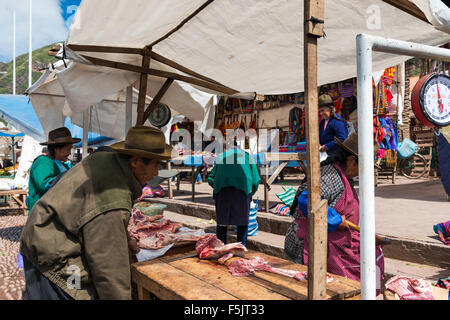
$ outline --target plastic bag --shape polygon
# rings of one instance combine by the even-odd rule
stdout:
[[[398,144],[398,147],[397,154],[399,158],[407,158],[411,156],[417,151],[418,147],[419,146],[412,141],[406,138],[403,141]]]

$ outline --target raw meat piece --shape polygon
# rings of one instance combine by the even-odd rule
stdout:
[[[243,252],[247,251],[246,247],[240,243],[233,243],[225,245],[224,245],[220,247],[207,247],[202,250],[199,256],[200,259],[214,259],[219,258],[227,254],[228,253],[233,253],[233,255],[238,256],[242,254],[242,252]]]
[[[219,263],[221,264],[225,264],[225,262],[229,259],[235,255],[233,253],[229,253],[227,254],[226,254],[219,259],[218,260]]]
[[[233,243],[225,245],[218,239],[217,239],[216,235],[208,234],[199,239],[196,245],[196,249],[197,253],[201,259],[211,259],[220,258],[229,253],[233,253],[233,255],[241,256],[242,252],[247,251],[246,247],[240,243]]]
[[[432,288],[430,283],[422,279],[415,278],[404,276],[395,276],[387,281],[385,285],[386,289],[388,289],[398,294],[401,300],[434,300],[434,299],[431,293]]]
[[[294,270],[277,268],[272,266],[266,262],[263,258],[259,257],[255,257],[252,259],[241,259],[232,261],[228,266],[230,272],[235,276],[246,276],[254,274],[254,271],[264,271],[273,273],[278,274],[284,276],[293,278],[299,281],[306,280],[307,278],[307,273]],[[334,279],[329,275],[327,275],[327,283],[331,282]]]
[[[170,233],[158,232],[151,236],[143,239],[139,241],[139,247],[145,249],[151,249],[153,250],[160,249],[170,244],[177,242],[186,241],[190,241],[195,242],[199,240],[200,236],[196,236],[188,234],[178,234]]]
[[[224,244],[221,240],[217,239],[216,235],[211,234],[207,234],[200,238],[196,245],[196,250],[198,255],[207,247],[219,247],[224,246]]]

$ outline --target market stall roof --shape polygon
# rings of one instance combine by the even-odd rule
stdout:
[[[10,124],[22,134],[31,136],[37,141],[42,142],[46,140],[47,136],[35,111],[27,96],[21,95],[10,95],[2,94],[0,97],[0,117]],[[69,129],[74,137],[83,138],[82,128],[72,124],[71,124],[69,120],[65,119],[60,126],[64,125]],[[88,137],[89,145],[99,140],[104,141],[110,141],[112,138],[100,135],[90,132]],[[49,129],[51,130],[57,128],[55,127]],[[0,130],[0,136],[3,134]]]
[[[12,137],[10,138],[15,137],[13,138],[18,137],[23,137],[26,135],[23,133],[19,133],[10,131],[4,132],[5,131],[0,131],[0,137]]]
[[[450,33],[450,9],[448,3],[444,3],[444,1],[438,0],[382,0],[385,2],[393,6],[410,14],[419,19],[430,23],[438,30]]]
[[[50,70],[46,70],[38,81],[31,87],[27,91],[37,115],[45,128],[54,128],[62,125],[65,116],[69,116],[73,124],[83,126],[83,116],[82,111],[92,105],[89,117],[90,121],[89,130],[96,133],[117,139],[123,139],[125,135],[126,87],[114,86],[115,82],[122,83],[122,77],[102,80],[97,78],[92,86],[96,88],[95,92],[112,92],[111,87],[121,88],[97,102],[89,98],[90,88],[87,92],[82,79],[75,79],[78,73],[76,69],[83,68],[67,60],[65,65],[62,60],[54,64]],[[182,115],[193,121],[205,122],[205,127],[214,117],[213,95],[199,91],[187,84],[175,81],[160,101],[170,106],[172,117]],[[154,96],[164,81],[160,78],[150,77],[149,92]],[[138,98],[138,90],[133,87],[132,104],[132,123],[136,123],[137,113],[136,106]],[[65,84],[70,77],[70,89],[61,86],[61,82]],[[152,100],[151,96],[147,96],[145,104],[149,104]],[[71,99],[71,94],[76,92],[75,96]],[[69,98],[65,97],[68,90]]]
[[[279,94],[300,92],[304,91],[303,66],[303,1],[257,0],[238,1],[224,0],[176,0],[163,2],[156,0],[130,0],[125,2],[118,0],[84,0],[77,12],[66,42],[66,56],[81,62],[76,64],[77,72],[61,82],[71,107],[84,108],[77,94],[81,89],[89,102],[107,97],[107,92],[97,90],[98,80],[114,82],[114,91],[138,80],[143,52],[151,48],[150,68],[146,71],[152,76],[170,77],[182,76],[201,90],[213,92],[211,88],[206,89],[191,79],[209,79],[223,92],[236,93],[257,92],[261,94]],[[381,0],[360,1],[346,0],[326,0],[325,5],[325,37],[318,40],[318,85],[332,83],[356,76],[356,35],[362,33],[436,46],[450,42],[450,35],[437,30],[431,25]],[[405,61],[410,57],[375,52],[373,56],[374,70],[381,70]],[[75,80],[78,86],[71,86]],[[117,78],[123,82],[118,84]]]

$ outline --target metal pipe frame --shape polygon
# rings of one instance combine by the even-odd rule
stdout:
[[[362,34],[356,36],[357,62],[357,91],[358,113],[358,123],[359,177],[360,198],[361,260],[361,300],[376,300],[375,226],[375,207],[374,184],[374,166],[373,125],[372,53],[375,51],[407,56],[429,58],[445,61],[450,61],[450,50],[409,42],[390,39]]]

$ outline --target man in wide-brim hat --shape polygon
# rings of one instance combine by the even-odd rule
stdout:
[[[24,267],[28,299],[131,299],[131,282],[129,253],[130,241],[127,229],[131,211],[134,203],[142,193],[142,186],[158,174],[158,167],[162,161],[170,159],[172,148],[166,144],[163,132],[157,129],[144,126],[130,128],[125,140],[111,146],[112,152],[95,152],[70,170],[35,204],[24,227],[20,242],[20,251],[24,258]],[[134,242],[134,250],[139,250]]]

